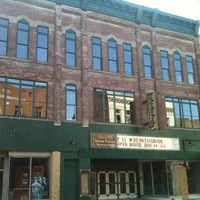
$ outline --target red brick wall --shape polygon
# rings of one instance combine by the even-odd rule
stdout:
[[[135,92],[137,124],[142,125],[146,120],[146,107],[142,103],[145,99],[145,95],[150,92],[155,91],[157,95],[157,106],[159,118],[159,127],[162,131],[166,125],[164,97],[171,96],[181,98],[199,99],[199,73],[200,59],[197,60],[197,39],[188,35],[151,27],[120,19],[91,12],[84,12],[76,8],[57,5],[46,1],[36,2],[32,0],[10,1],[2,0],[0,8],[0,17],[10,19],[9,34],[8,56],[0,56],[0,76],[10,77],[22,79],[30,79],[36,81],[44,81],[48,83],[48,91],[47,118],[59,124],[60,122],[65,120],[65,85],[68,83],[74,83],[77,87],[77,121],[83,122],[83,126],[88,126],[89,122],[93,122],[93,88],[98,88],[123,91],[131,92]],[[16,34],[17,20],[24,19],[30,23],[29,46],[29,56],[28,60],[15,59],[16,41]],[[48,63],[40,63],[36,62],[37,25],[45,26],[49,28],[49,40]],[[65,66],[65,30],[71,29],[76,32],[77,38],[76,43],[77,67],[74,68]],[[93,35],[102,39],[102,53],[103,71],[96,71],[92,69],[91,48],[91,39]],[[108,57],[107,40],[112,37],[117,41],[118,59],[118,74],[108,73]],[[152,52],[153,72],[154,78],[150,79],[144,78],[142,46],[146,44],[150,46]],[[122,45],[124,42],[132,44],[133,67],[134,75],[130,76],[124,75],[123,62],[123,50]],[[168,51],[169,55],[171,77],[172,81],[168,82],[162,80],[159,54],[160,50]],[[176,83],[174,75],[172,53],[177,50],[181,54],[184,79],[184,83]],[[192,85],[187,84],[187,75],[185,63],[185,55],[189,55],[193,56],[196,84]]]

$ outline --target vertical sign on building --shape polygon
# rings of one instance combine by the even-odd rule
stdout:
[[[148,120],[144,125],[149,127],[151,129],[157,129],[158,124],[157,121],[157,116],[156,101],[156,97],[154,92],[152,93],[147,94],[146,99],[143,103],[144,104],[146,104],[146,107]]]

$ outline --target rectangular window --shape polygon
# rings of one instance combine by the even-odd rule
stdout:
[[[123,44],[124,61],[124,73],[127,75],[131,75],[133,74],[132,63],[132,46],[129,44]]]
[[[198,103],[197,101],[193,100],[182,99],[174,98],[165,98],[166,113],[167,121],[167,125],[170,127],[174,127],[193,128],[200,128],[199,120]]]
[[[183,81],[182,69],[181,62],[181,57],[179,53],[178,52],[174,52],[173,54],[174,64],[175,76],[176,82],[178,82],[182,83]]]
[[[28,58],[28,48],[29,32],[29,25],[25,20],[21,20],[18,22],[17,33],[17,43],[16,56],[17,58],[26,59]]]
[[[194,84],[195,82],[194,75],[193,60],[191,56],[187,56],[185,57],[186,61],[186,66],[187,70],[188,82],[190,84]]]
[[[24,199],[28,200],[35,199],[49,199],[49,195],[50,169],[49,170],[50,163],[50,159],[48,158],[28,157],[24,157],[20,158],[10,157],[10,176],[9,193],[13,195],[9,198],[16,199]]]
[[[119,72],[118,71],[117,55],[117,44],[115,40],[114,39],[110,39],[109,41],[108,39],[108,53],[109,61],[108,59],[109,63],[109,71],[115,73]]]
[[[9,20],[0,18],[0,55],[7,55],[7,51],[8,35],[8,30]]]
[[[144,71],[144,75],[146,78],[150,78],[154,77],[152,75],[152,67],[151,54],[151,50],[149,46],[145,45],[143,48],[143,57]]]
[[[170,80],[170,76],[169,65],[168,52],[164,51],[160,51],[161,66],[162,68],[162,79],[168,81]]]
[[[42,118],[46,118],[46,114],[47,94],[47,83],[43,82],[39,82],[24,80],[15,79],[7,78],[0,77],[0,115],[14,116]]]
[[[67,84],[66,87],[66,119],[69,120],[76,120],[76,86],[73,84]]]
[[[76,35],[74,31],[70,30],[69,30],[67,31],[66,32],[66,65],[68,66],[75,67],[76,65]]]
[[[98,70],[102,70],[102,53],[101,40],[100,38],[92,37],[92,61],[93,69]]]
[[[135,124],[134,100],[134,93],[115,91],[98,89],[94,89],[94,121],[99,122],[109,122],[118,123]]]
[[[48,62],[48,28],[46,27],[38,26],[37,31],[37,61],[44,62]]]

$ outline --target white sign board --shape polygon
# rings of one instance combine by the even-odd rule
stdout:
[[[133,136],[117,135],[117,148],[128,149],[135,149],[154,150],[180,150],[179,138],[169,138],[151,137],[147,137]]]

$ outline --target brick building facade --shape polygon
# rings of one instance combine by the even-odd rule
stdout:
[[[118,0],[97,1],[93,0],[25,0],[1,0],[0,5],[0,162],[0,199],[6,200],[31,199],[73,200],[82,199],[87,200],[124,199],[200,199],[199,179],[200,157],[199,149],[200,145],[199,125],[200,73],[199,69],[200,63],[198,51],[198,37],[199,22]]]

